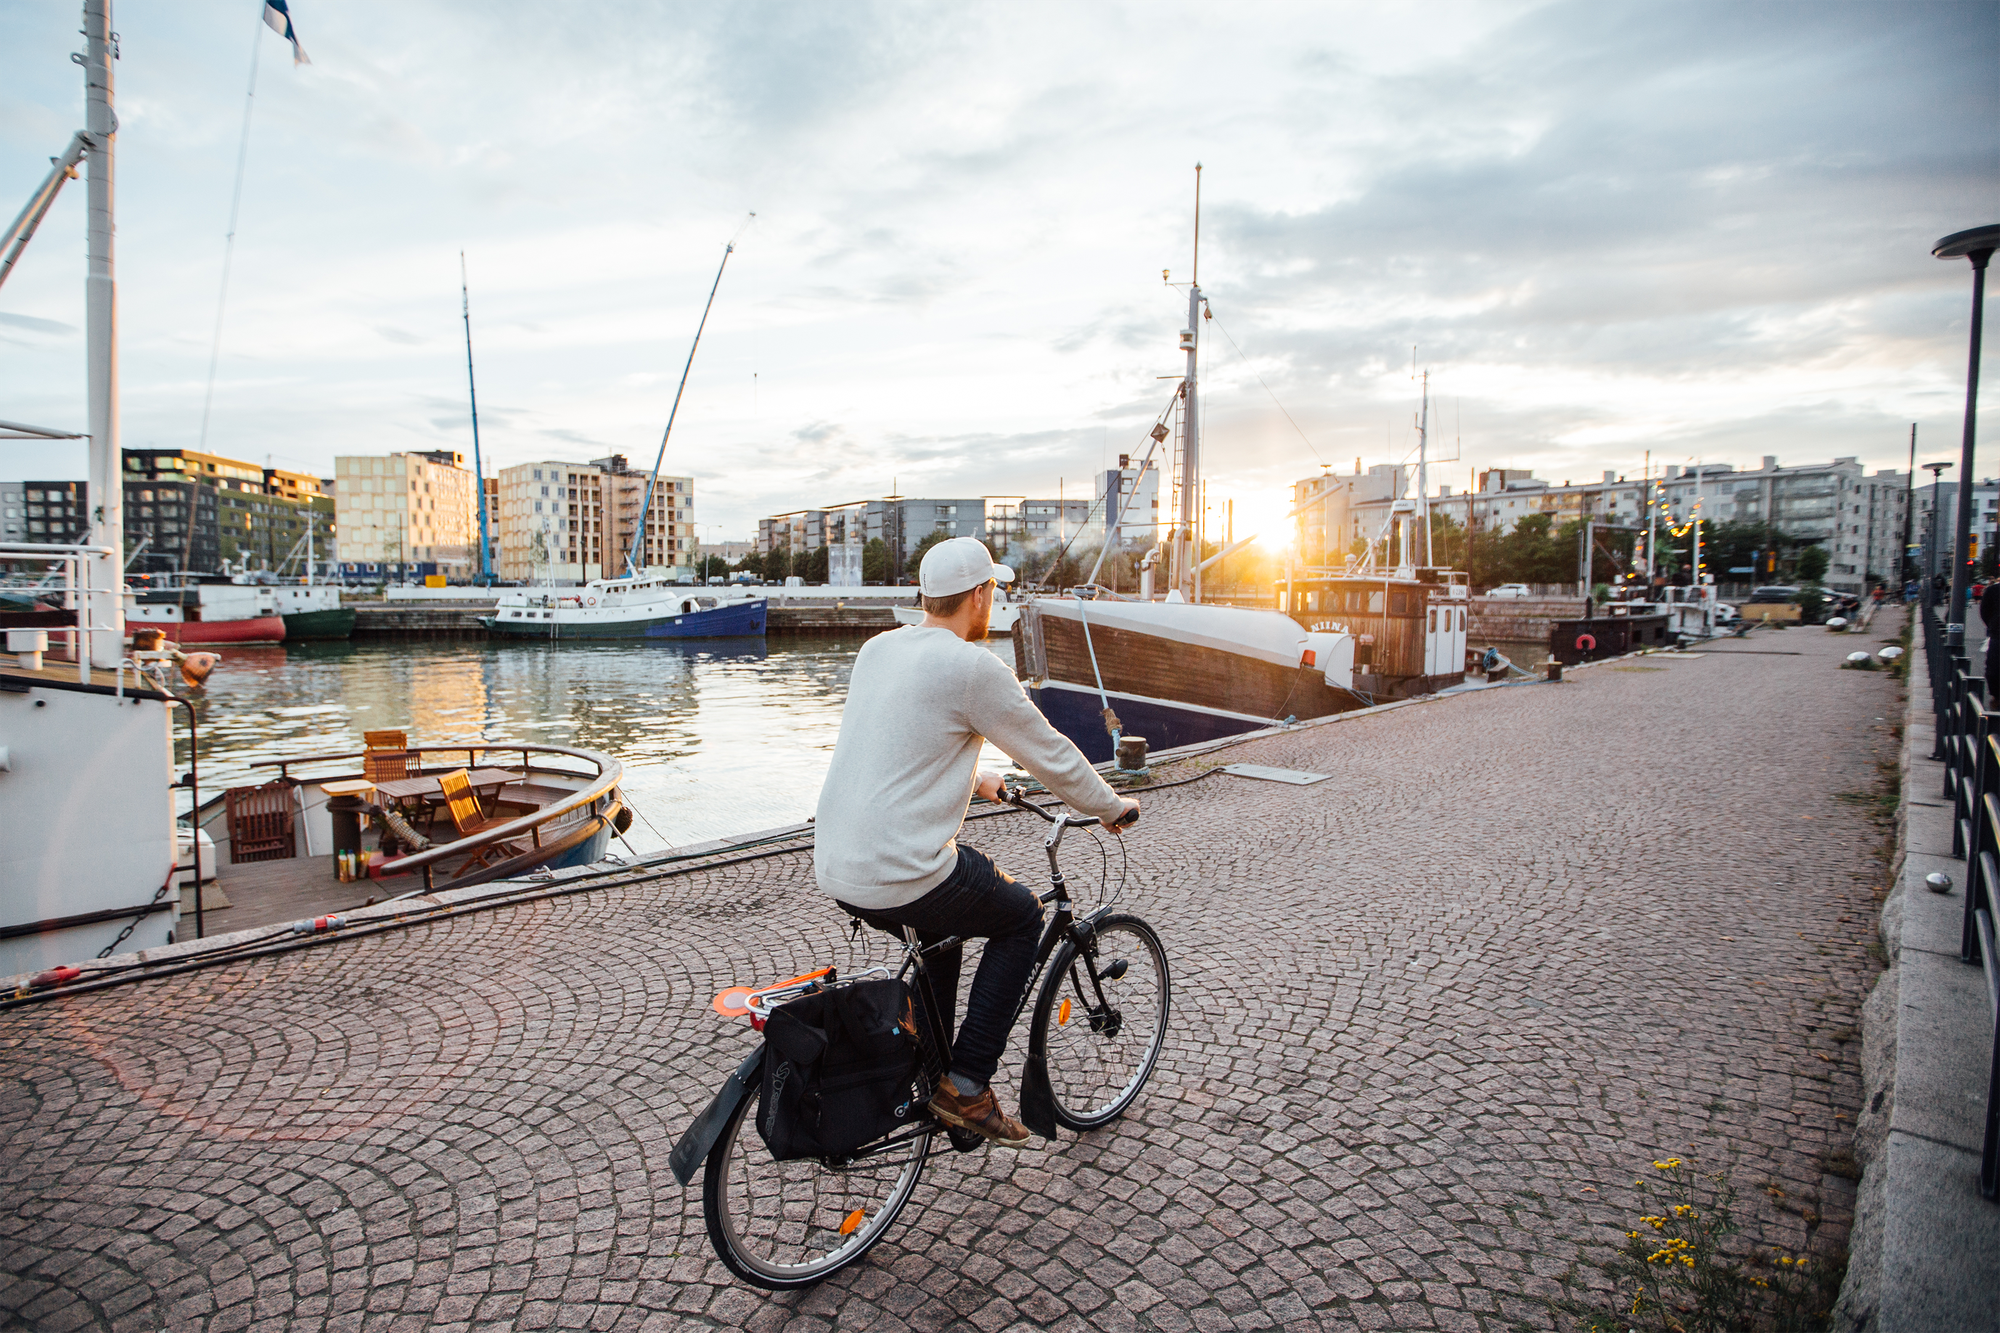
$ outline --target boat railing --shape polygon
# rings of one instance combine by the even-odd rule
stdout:
[[[432,867],[438,862],[490,844],[516,841],[574,812],[594,810],[622,780],[622,763],[607,754],[593,750],[518,742],[502,742],[406,747],[400,751],[419,761],[418,776],[433,776],[421,768],[421,757],[427,754],[466,755],[466,768],[475,767],[475,757],[520,754],[524,783],[538,772],[552,776],[587,779],[586,785],[555,802],[479,833],[389,861],[380,869],[383,876],[422,873],[427,889],[432,882]],[[365,752],[357,750],[258,762],[253,768],[278,768],[280,779],[290,777],[292,767],[361,759]],[[592,774],[550,766],[536,769],[532,760],[537,754],[579,760],[592,766]],[[336,780],[328,778],[293,779],[304,783]],[[453,771],[438,766],[433,772]]]
[[[102,546],[25,543],[0,543],[0,561],[38,560],[47,563],[52,576],[60,566],[65,610],[72,611],[75,617],[75,629],[56,629],[54,633],[70,635],[78,682],[86,685],[91,683],[90,647],[97,632],[115,632],[115,626],[98,626],[91,615],[92,593],[98,591],[91,583],[89,557],[113,555],[111,548]]]

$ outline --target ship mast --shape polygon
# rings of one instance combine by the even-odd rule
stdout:
[[[472,440],[474,447],[475,477],[479,539],[478,568],[481,586],[491,586],[493,572],[490,563],[489,519],[483,475],[477,419],[476,390],[469,316],[469,289],[464,251],[461,250],[461,265],[462,317],[464,322],[468,369],[468,379]]]
[[[84,0],[85,53],[78,57],[86,76],[88,266],[86,293],[87,368],[87,412],[89,439],[89,544],[105,552],[86,557],[90,643],[77,647],[88,654],[92,667],[114,668],[123,655],[122,474],[120,455],[113,214],[114,145],[118,122],[113,110],[111,62],[114,53],[109,0]]]
[[[729,256],[734,250],[733,241],[727,245],[702,314],[676,393],[634,528],[632,547],[627,556],[627,577],[636,578],[644,567],[640,563],[647,523],[650,515],[650,504],[674,421],[702,333]]]
[[[1182,392],[1182,459],[1175,557],[1175,586],[1182,598],[1190,602],[1200,600],[1200,549],[1196,534],[1200,469],[1199,456],[1200,443],[1197,392],[1197,357],[1202,296],[1198,283],[1200,163],[1195,164],[1195,207],[1193,279],[1190,284],[1187,324],[1181,335],[1181,346],[1187,356]]]

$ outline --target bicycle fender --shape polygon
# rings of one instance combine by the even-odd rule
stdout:
[[[670,1155],[669,1164],[675,1178],[683,1186],[687,1186],[710,1152],[723,1127],[739,1105],[760,1082],[764,1049],[761,1044],[734,1071],[708,1106],[682,1136]]]
[[[1053,1096],[1044,1054],[1031,1051],[1026,1062],[1020,1096],[1021,1121],[1029,1130],[1046,1139],[1053,1140],[1057,1137],[1057,1122]]]

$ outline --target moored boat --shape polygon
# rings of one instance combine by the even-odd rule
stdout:
[[[159,628],[166,637],[182,646],[280,642],[287,638],[287,627],[272,586],[229,583],[202,583],[179,587],[137,591],[126,611],[127,632],[148,627]]]
[[[574,588],[531,588],[503,590],[492,616],[479,618],[481,625],[494,635],[556,639],[595,638],[685,638],[763,636],[766,625],[767,600],[739,588],[701,588],[678,585],[656,576],[592,581]]]

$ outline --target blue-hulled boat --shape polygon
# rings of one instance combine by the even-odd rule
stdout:
[[[502,593],[493,615],[480,620],[492,635],[553,639],[600,638],[691,638],[764,636],[767,600],[741,589],[697,588],[674,584],[655,576],[592,581],[579,587],[510,589]]]

